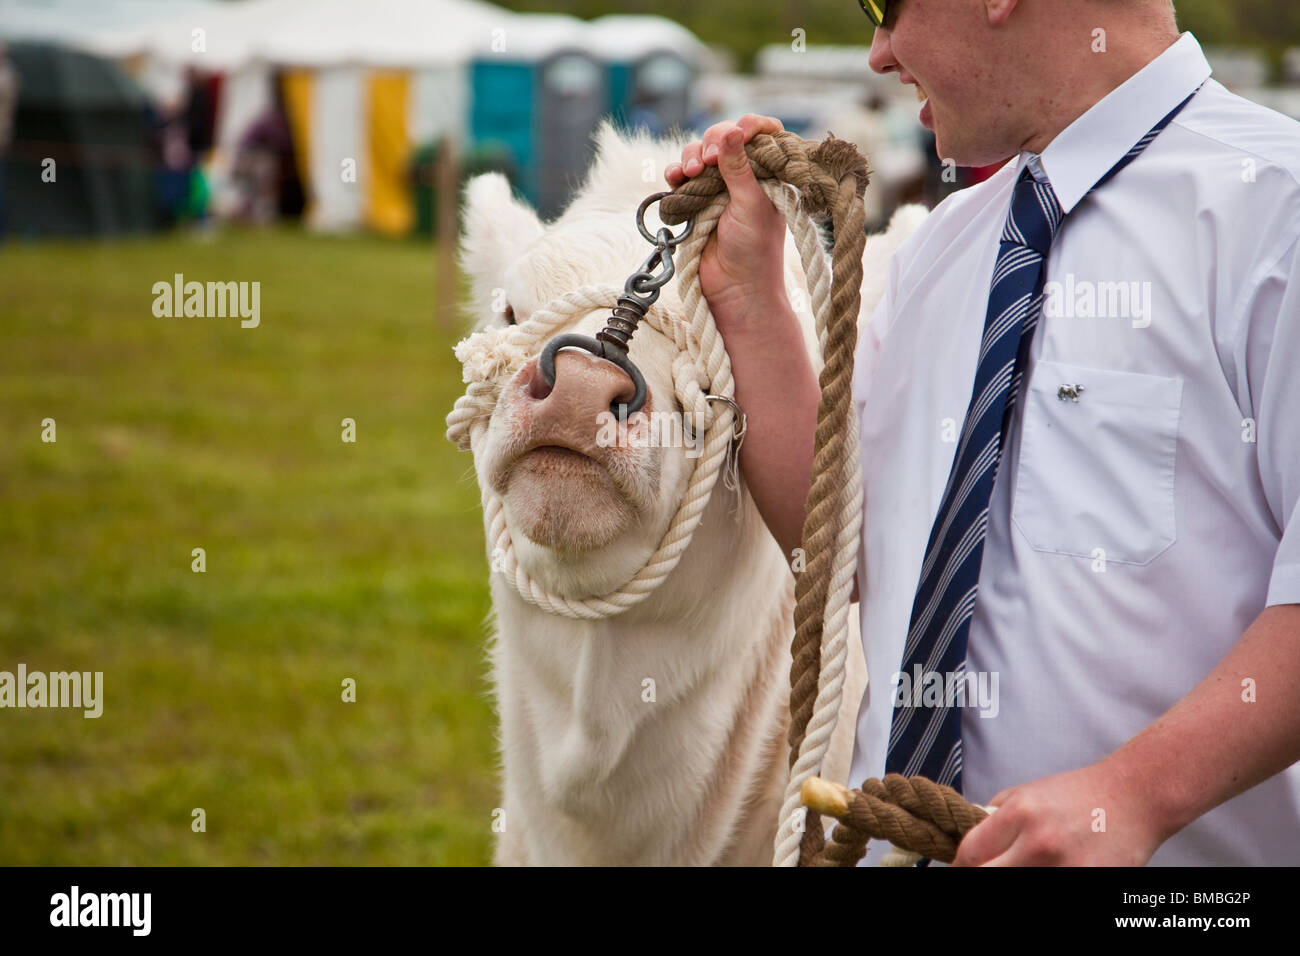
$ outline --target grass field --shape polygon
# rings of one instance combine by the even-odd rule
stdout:
[[[103,671],[103,717],[88,720],[75,710],[0,709],[0,864],[482,864],[490,858],[496,793],[493,718],[482,651],[488,577],[472,460],[444,439],[444,418],[463,387],[451,347],[457,337],[433,319],[433,256],[429,245],[272,232],[198,240],[182,236],[104,244],[4,245],[0,257],[0,671]],[[260,327],[242,329],[238,318],[155,318],[152,286],[176,273],[189,280],[261,282]],[[343,418],[356,419],[356,444],[341,441]],[[41,441],[45,418],[56,420],[57,442]],[[194,548],[206,549],[206,572],[191,570]],[[195,807],[206,813],[206,833],[190,828]],[[342,682],[356,681],[356,703],[342,701]]]

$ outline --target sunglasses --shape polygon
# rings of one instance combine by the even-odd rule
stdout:
[[[889,0],[858,0],[862,9],[874,26],[879,27],[883,26],[885,21]]]

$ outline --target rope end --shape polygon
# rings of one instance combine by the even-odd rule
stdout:
[[[881,867],[912,867],[923,858],[922,854],[912,851],[903,849],[891,844],[891,848],[881,860]]]
[[[870,180],[870,174],[866,159],[851,141],[836,138],[833,133],[828,133],[813,151],[810,158],[814,162],[824,166],[838,182],[847,176],[852,176],[856,178],[855,189],[856,195],[861,199]]]
[[[839,819],[848,813],[848,806],[849,791],[842,785],[817,777],[811,777],[802,784],[800,794],[802,803],[807,807],[821,814]]]

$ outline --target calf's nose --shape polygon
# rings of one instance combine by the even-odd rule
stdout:
[[[520,373],[520,384],[525,400],[535,402],[534,415],[556,422],[588,423],[598,428],[600,412],[610,412],[613,403],[629,403],[637,391],[630,377],[613,363],[574,349],[566,349],[558,352],[555,358],[555,384],[549,386],[535,358]],[[648,413],[649,396],[643,410]]]

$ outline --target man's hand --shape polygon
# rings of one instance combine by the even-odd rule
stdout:
[[[736,399],[748,419],[740,460],[747,487],[762,518],[790,563],[799,544],[805,517],[805,500],[809,489],[820,391],[799,319],[792,310],[785,288],[784,267],[785,222],[755,179],[743,147],[755,134],[779,132],[784,128],[776,118],[748,115],[735,122],[715,123],[700,140],[684,147],[681,162],[668,165],[664,178],[674,188],[713,164],[719,166],[731,198],[702,251],[699,269],[701,288],[730,356]]]
[[[1201,815],[1300,761],[1300,711],[1293,688],[1300,686],[1300,604],[1267,606],[1222,660],[1195,688],[1131,740],[1097,763],[1002,791],[989,804],[999,809],[966,834],[953,865],[1031,865],[1054,864],[1144,865],[1162,843]]]
[[[1051,776],[999,792],[988,805],[998,809],[966,835],[959,847],[953,866],[1065,865],[1070,866],[1144,866],[1168,835],[1140,791],[1136,793],[1106,760],[1084,768]]]
[[[689,143],[683,150],[681,162],[667,166],[664,179],[674,188],[704,171],[706,165],[718,165],[731,197],[702,253],[699,270],[701,289],[725,338],[728,326],[746,318],[769,314],[786,299],[783,275],[785,222],[757,182],[743,148],[756,134],[783,131],[783,124],[775,117],[747,114],[738,120],[715,123],[705,133],[702,140]]]

